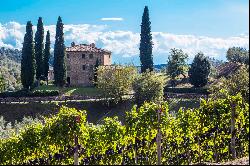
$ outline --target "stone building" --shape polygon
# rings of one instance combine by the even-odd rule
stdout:
[[[111,52],[107,50],[96,48],[94,43],[90,44],[91,45],[83,44],[75,45],[74,41],[73,43],[72,41],[71,47],[66,47],[66,55],[67,75],[67,83],[71,86],[91,86],[93,85],[94,77],[94,67],[98,58],[99,62],[99,65],[105,65],[103,66],[111,65]]]

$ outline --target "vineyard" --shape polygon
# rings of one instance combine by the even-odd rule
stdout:
[[[243,101],[241,95],[231,96],[228,95],[225,99],[212,100],[208,99],[208,101],[202,99],[199,108],[195,109],[180,110],[175,114],[170,113],[167,101],[160,104],[150,103],[145,103],[140,107],[134,106],[131,111],[127,112],[125,119],[126,123],[123,125],[115,118],[106,118],[101,125],[94,125],[86,121],[86,111],[77,110],[73,108],[61,107],[57,115],[50,118],[45,118],[44,123],[38,123],[25,127],[18,135],[14,135],[9,138],[0,140],[0,165],[13,164],[29,164],[33,165],[40,164],[74,164],[76,158],[80,165],[86,165],[103,164],[108,165],[157,164],[158,157],[157,152],[157,145],[160,141],[160,152],[161,164],[189,164],[207,162],[221,162],[248,155],[249,151],[249,105]],[[160,137],[156,137],[160,133]]]

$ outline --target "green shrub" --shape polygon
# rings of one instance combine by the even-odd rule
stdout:
[[[143,104],[144,101],[150,102],[151,101],[153,102],[162,101],[163,99],[164,92],[163,92],[165,84],[166,84],[166,77],[160,74],[157,74],[153,72],[148,72],[147,70],[147,72],[140,74],[134,81],[132,86],[135,93],[135,95],[134,93],[136,103],[139,105]]]

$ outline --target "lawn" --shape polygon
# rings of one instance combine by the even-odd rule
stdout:
[[[96,96],[100,94],[100,90],[94,87],[66,87],[60,88],[53,85],[43,85],[34,89],[37,90],[59,90],[59,93],[62,95],[70,96],[73,95],[92,96]]]

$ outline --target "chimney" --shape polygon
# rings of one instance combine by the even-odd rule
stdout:
[[[91,43],[90,46],[94,48],[95,47],[95,43]]]
[[[75,42],[72,42],[71,45],[73,48],[75,46]]]

